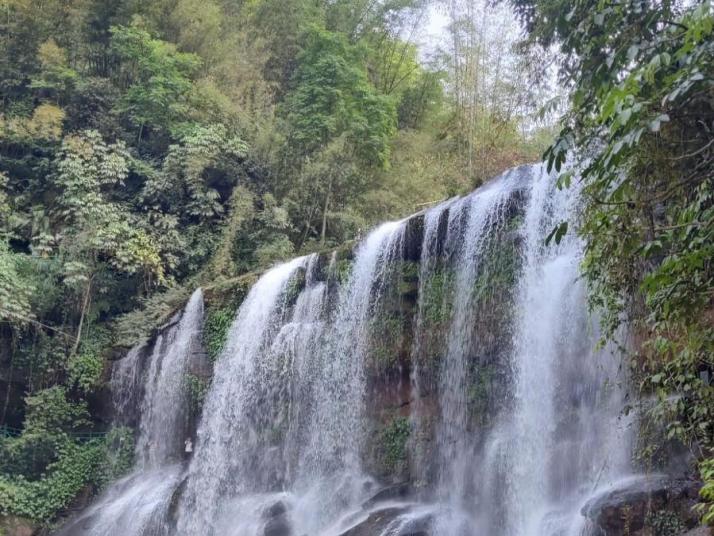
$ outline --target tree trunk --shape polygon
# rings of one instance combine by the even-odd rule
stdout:
[[[75,355],[77,353],[79,345],[80,345],[83,326],[84,319],[86,315],[86,312],[89,306],[91,293],[92,282],[92,278],[90,278],[87,284],[83,300],[82,308],[81,312],[74,345],[72,350],[71,355]]]
[[[324,207],[323,211],[320,241],[320,246],[324,248],[326,235],[327,217],[327,213],[329,206],[331,191],[331,183],[330,181],[325,199]]]

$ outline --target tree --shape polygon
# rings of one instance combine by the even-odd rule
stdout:
[[[137,139],[141,140],[145,127],[150,126],[155,130],[173,133],[186,120],[189,113],[188,97],[192,87],[192,77],[200,65],[200,58],[193,54],[178,52],[175,45],[154,38],[145,30],[135,27],[113,27],[111,31],[112,35],[112,48],[122,61],[122,69],[118,76],[119,82],[126,90],[119,103],[120,112],[126,114],[132,123],[138,127]]]
[[[96,131],[89,131],[79,135],[70,135],[65,138],[56,164],[57,170],[55,182],[60,191],[58,202],[58,215],[64,225],[56,240],[61,254],[64,259],[64,284],[80,294],[80,310],[73,353],[77,350],[81,341],[83,325],[96,287],[95,280],[103,270],[110,268],[126,274],[142,273],[146,292],[157,282],[163,284],[165,271],[160,252],[147,233],[135,225],[128,210],[111,199],[114,189],[123,185],[129,173],[129,155],[122,143],[107,145]]]
[[[38,90],[48,98],[58,104],[67,100],[76,81],[78,75],[75,70],[69,67],[66,51],[58,46],[53,39],[50,39],[40,45],[38,52],[38,59],[41,65],[41,69],[38,77],[34,79],[30,85],[31,88]]]
[[[349,182],[358,191],[365,181],[354,182],[355,174],[347,171],[350,167],[359,166],[378,169],[388,166],[391,137],[395,130],[396,112],[393,100],[377,93],[369,83],[366,72],[359,60],[359,50],[340,35],[313,27],[306,36],[306,47],[299,57],[300,66],[293,77],[293,89],[285,100],[284,113],[288,128],[288,143],[293,159],[304,162],[303,173],[324,201],[320,211],[322,215],[320,241],[324,244],[328,213],[335,193],[340,195]]]
[[[462,156],[464,171],[471,184],[477,184],[523,159],[516,147],[525,145],[526,137],[519,129],[532,120],[536,109],[533,97],[535,88],[533,70],[539,68],[539,63],[530,61],[517,46],[520,39],[520,30],[511,10],[506,6],[479,0],[449,0],[444,3],[449,19],[447,44],[441,52],[445,68],[449,73],[448,90],[452,105],[452,114],[449,129],[456,152]]]
[[[13,325],[21,326],[33,317],[30,300],[33,289],[29,281],[24,278],[19,266],[23,258],[11,252],[5,242],[0,242],[0,322],[8,322]]]

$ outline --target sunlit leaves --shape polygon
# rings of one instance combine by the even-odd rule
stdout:
[[[57,163],[56,183],[61,192],[59,199],[59,213],[67,224],[60,246],[72,255],[65,263],[65,284],[77,289],[90,281],[97,269],[98,257],[105,257],[110,265],[121,272],[132,274],[140,272],[151,281],[163,282],[165,272],[159,250],[151,238],[137,225],[125,208],[115,200],[116,189],[122,186],[128,175],[131,157],[122,143],[106,144],[96,131],[88,131],[78,135],[68,136],[64,141]]]
[[[62,124],[65,117],[65,112],[60,108],[52,104],[45,103],[40,105],[34,109],[30,117],[17,117],[5,118],[0,114],[0,139],[23,141],[56,141],[60,139],[62,135]]]

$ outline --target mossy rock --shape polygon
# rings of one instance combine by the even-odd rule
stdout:
[[[371,439],[372,445],[372,457],[370,461],[376,474],[393,481],[401,480],[408,475],[408,443],[411,432],[411,424],[408,417],[401,416],[395,416],[386,423],[377,427],[374,431]]]
[[[236,310],[244,300],[251,288],[260,277],[261,272],[251,272],[236,278],[219,280],[207,285],[203,286],[204,294],[204,300],[207,307],[213,307],[217,308],[226,307],[230,307]]]

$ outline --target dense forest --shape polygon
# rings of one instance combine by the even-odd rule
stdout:
[[[330,249],[355,240],[380,221],[402,217],[454,195],[467,192],[509,167],[543,159],[559,177],[559,187],[582,189],[581,222],[564,221],[542,239],[554,243],[577,230],[585,242],[584,277],[589,284],[591,304],[603,317],[603,340],[618,342],[626,324],[637,349],[622,356],[639,391],[655,399],[644,449],[651,456],[664,443],[677,441],[693,452],[703,480],[701,515],[714,523],[714,390],[711,383],[714,351],[714,15],[710,2],[514,0],[494,3],[465,0],[0,0],[0,505],[0,515],[16,515],[51,525],[85,489],[97,491],[129,468],[132,454],[130,430],[109,427],[97,415],[111,361],[168,319],[194,290],[253,273],[299,254]],[[437,40],[424,37],[430,17],[446,21]]]

